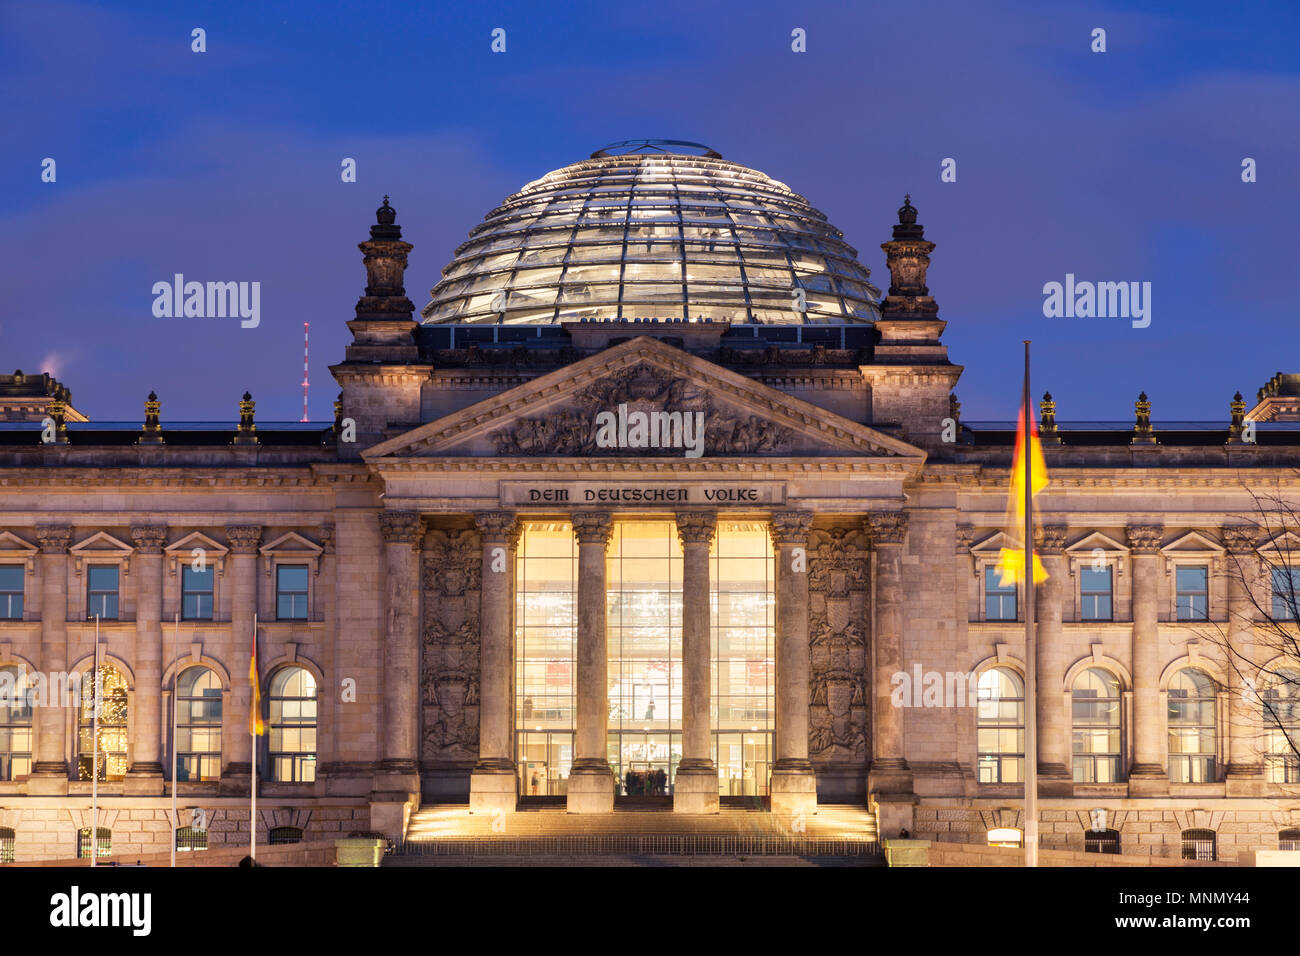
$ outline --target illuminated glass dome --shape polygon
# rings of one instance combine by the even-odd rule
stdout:
[[[590,319],[705,319],[768,324],[862,324],[878,317],[879,290],[869,282],[869,272],[824,215],[786,185],[696,144],[659,140],[616,144],[528,184],[490,213],[459,248],[422,312],[425,323],[545,324]]]

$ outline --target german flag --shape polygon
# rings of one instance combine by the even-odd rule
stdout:
[[[1010,480],[1010,487],[1004,531],[1008,546],[1001,549],[997,567],[1001,575],[1000,584],[1005,587],[1025,581],[1024,554],[1026,456],[1026,415],[1029,415],[1028,432],[1029,476],[1032,496],[1037,496],[1049,483],[1037,426],[1032,413],[1022,405],[1018,416],[1017,433]],[[1035,584],[1045,581],[1048,576],[1036,551],[1033,555],[1033,580]]]
[[[249,679],[251,688],[250,711],[250,734],[256,736],[264,734],[265,730],[261,715],[260,690],[257,661],[257,650],[256,627],[253,634],[250,662]]]

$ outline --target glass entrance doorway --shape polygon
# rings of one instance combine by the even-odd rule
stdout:
[[[519,749],[521,756],[518,764],[520,776],[520,795],[527,797],[564,796],[567,792],[567,779],[572,762],[573,740],[571,733],[555,733],[528,731],[521,732]]]
[[[719,773],[720,797],[768,797],[770,792],[771,741],[773,736],[768,732],[750,733],[715,733],[715,760]]]

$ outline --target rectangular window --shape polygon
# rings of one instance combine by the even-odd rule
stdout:
[[[1208,620],[1208,568],[1204,566],[1186,566],[1176,568],[1176,618],[1181,621],[1192,620]]]
[[[985,570],[985,620],[1017,620],[1017,589],[1014,583],[1004,586],[1000,583],[1001,573],[995,566],[987,566]]]
[[[277,597],[277,620],[308,620],[307,604],[308,592],[308,567],[304,565],[281,565],[276,567]]]
[[[21,620],[23,615],[24,579],[24,567],[20,565],[0,565],[0,620]]]
[[[182,618],[186,620],[213,620],[213,612],[214,574],[211,565],[205,565],[203,570],[195,570],[192,565],[185,565],[182,569]]]
[[[1081,621],[1108,621],[1113,619],[1112,596],[1112,569],[1108,567],[1103,568],[1085,567],[1080,570],[1081,592]]]
[[[1278,621],[1295,619],[1297,603],[1300,602],[1300,567],[1286,567],[1271,569],[1272,591],[1271,617]]]
[[[118,619],[119,595],[119,567],[115,565],[93,565],[87,568],[87,620],[93,620],[96,616],[104,620],[114,620]]]

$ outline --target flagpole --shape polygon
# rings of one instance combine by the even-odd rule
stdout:
[[[99,628],[100,616],[96,612],[92,675],[92,797],[91,860],[91,867],[97,867],[98,845],[98,814],[97,789],[99,740],[98,736],[99,700]]]
[[[177,697],[178,685],[177,678],[178,674],[174,674],[172,691],[171,758],[171,798],[172,831],[170,864],[173,868],[176,864],[176,846],[178,829],[177,802]],[[179,612],[175,614],[174,629],[174,640],[177,650],[179,647]]]
[[[257,736],[256,732],[257,714],[250,714],[251,766],[250,789],[250,858],[255,864],[256,850],[256,802],[257,780]],[[257,627],[257,615],[255,611],[254,618],[253,643],[251,660],[255,667],[256,657]],[[252,682],[250,682],[250,709],[255,705],[255,695],[253,691]]]
[[[1026,688],[1025,695],[1025,817],[1024,836],[1026,867],[1038,867],[1039,835],[1037,777],[1037,673],[1035,627],[1035,589],[1033,551],[1033,492],[1032,465],[1034,457],[1031,441],[1030,368],[1030,340],[1024,340],[1025,356],[1023,393],[1023,451],[1025,508],[1024,547]]]

